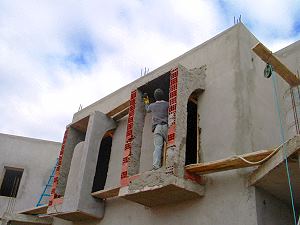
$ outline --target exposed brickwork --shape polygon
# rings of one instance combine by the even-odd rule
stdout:
[[[51,190],[51,194],[48,205],[51,206],[55,203],[54,199],[61,197],[56,194],[56,189],[58,184],[58,180],[60,172],[60,167],[61,169],[62,162],[65,146],[67,139],[69,128],[66,128],[66,132],[65,130],[63,141],[59,155],[58,161],[55,172],[53,183]]]
[[[178,68],[171,70],[170,78],[169,97],[169,122],[168,126],[169,125],[167,142],[168,146],[170,146],[174,145],[175,141],[175,134],[176,122],[175,124],[176,116],[177,97],[178,77]]]
[[[125,142],[123,159],[122,163],[121,178],[120,182],[121,186],[125,186],[128,185],[129,181],[128,170],[128,165],[130,157],[132,147],[133,133],[133,129],[135,110],[136,104],[137,90],[135,90],[131,92],[130,100],[130,104],[128,117],[126,135]]]

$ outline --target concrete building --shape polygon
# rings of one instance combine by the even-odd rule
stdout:
[[[4,134],[0,134],[0,182],[1,186],[0,195],[0,219],[16,219],[14,214],[18,212],[26,209],[35,207],[49,178],[51,171],[55,165],[56,159],[60,149],[61,143],[30,138]],[[43,198],[41,203],[47,203],[48,197]],[[21,218],[26,218],[28,223],[30,220],[29,216]]]
[[[283,150],[291,162],[292,184],[295,188],[300,188],[297,178],[299,174],[297,152],[300,147],[300,138],[294,135],[299,134],[295,128],[297,123],[284,123],[285,134],[292,139],[280,147],[280,127],[275,105],[272,80],[262,76],[266,64],[251,50],[259,41],[249,32],[243,24],[239,23],[213,38],[102,99],[74,114],[72,122],[67,127],[59,155],[59,161],[48,205],[44,206],[41,213],[54,218],[53,224],[157,224],[233,224],[265,225],[294,224],[294,219],[290,203],[286,176],[284,172]],[[147,92],[153,100],[153,91],[158,87],[163,89],[166,94],[165,99],[169,102],[168,135],[162,168],[152,171],[153,138],[151,131],[151,114],[146,114],[142,100],[142,93]],[[268,159],[259,166],[244,168],[241,163],[236,167],[226,165],[227,171],[218,170],[206,175],[199,172],[199,165],[242,154],[243,160],[253,153],[257,158],[259,149],[274,149],[262,152]],[[300,44],[298,42],[274,54],[295,73],[300,67]],[[288,98],[283,99],[289,87],[284,80],[278,77],[279,104],[286,112],[288,122],[293,121]],[[300,199],[295,191],[294,199],[296,214],[299,206]],[[189,170],[191,164],[196,165],[198,171]],[[39,214],[33,208],[25,213]],[[237,161],[236,156],[229,162]],[[298,114],[297,102],[295,106]]]

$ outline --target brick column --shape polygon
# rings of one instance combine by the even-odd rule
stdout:
[[[170,81],[169,92],[169,96],[168,125],[167,147],[167,155],[166,168],[166,172],[172,174],[174,173],[174,154],[175,154],[174,150],[176,147],[175,143],[176,127],[176,117],[177,99],[178,91],[177,93],[178,85],[178,68],[176,68],[170,71]]]

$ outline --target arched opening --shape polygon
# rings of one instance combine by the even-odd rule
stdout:
[[[198,162],[199,142],[199,136],[198,119],[198,114],[197,110],[198,106],[197,107],[198,99],[198,95],[195,91],[189,98],[187,105],[187,124],[186,145],[186,150],[185,165],[193,164]]]
[[[106,133],[102,139],[99,150],[98,158],[97,163],[96,170],[93,183],[92,192],[97,192],[95,191],[103,190],[105,186],[107,175],[110,157],[113,137],[113,133],[114,132],[110,131]]]

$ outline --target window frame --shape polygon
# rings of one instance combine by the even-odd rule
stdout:
[[[21,182],[24,174],[24,168],[8,166],[4,166],[2,174],[0,181],[0,197],[8,197],[17,198],[20,187]],[[8,195],[3,194],[2,191],[2,187],[5,181],[5,175],[6,175],[8,171],[19,172],[21,172],[21,174],[14,177],[20,178],[19,179],[17,186],[15,186],[14,183],[10,191],[12,193]],[[16,189],[14,192],[13,189]]]

